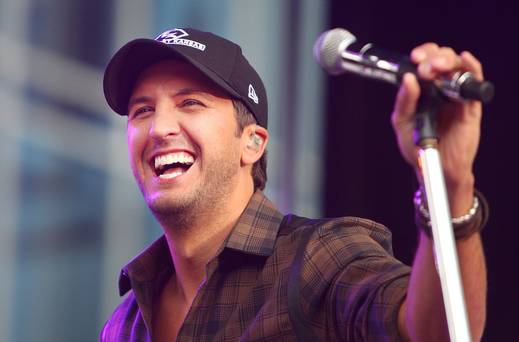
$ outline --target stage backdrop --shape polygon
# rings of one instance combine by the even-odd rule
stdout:
[[[504,341],[517,340],[516,324],[519,320],[519,297],[517,289],[519,278],[519,256],[517,220],[517,196],[519,181],[517,128],[519,124],[516,78],[519,74],[517,59],[519,52],[517,38],[519,31],[516,12],[504,2],[473,1],[395,2],[355,2],[333,1],[330,12],[330,27],[343,27],[352,32],[360,42],[370,42],[406,55],[416,45],[429,41],[452,47],[458,52],[469,50],[483,62],[485,77],[496,85],[496,94],[493,102],[485,106],[480,147],[475,167],[476,185],[490,201],[491,217],[482,235],[487,257],[489,281],[487,327],[483,341]],[[390,122],[390,115],[396,90],[392,86],[347,75],[328,79],[326,138],[326,216],[357,215],[373,218],[392,229],[395,254],[411,264],[417,235],[413,220],[412,196],[417,186],[413,173],[400,157]]]

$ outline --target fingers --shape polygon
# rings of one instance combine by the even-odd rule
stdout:
[[[422,62],[426,59],[427,59],[427,56],[439,49],[439,47],[436,43],[432,43],[428,42],[430,43],[425,43],[413,49],[411,53],[411,58],[414,63],[418,64]]]
[[[481,81],[484,79],[482,67],[481,63],[469,52],[465,51],[460,54],[460,56],[463,70],[464,69],[465,69],[473,74],[477,80]]]
[[[419,78],[426,80],[430,80],[438,78],[438,76],[444,75],[460,69],[464,66],[464,61],[461,56],[456,53],[451,47],[440,47],[434,43],[426,43],[415,48],[411,53],[411,57],[412,61],[418,64],[417,70]],[[472,60],[466,62],[467,63],[472,63]]]
[[[411,60],[417,64],[417,75],[420,79],[427,80],[434,80],[451,75],[455,72],[462,70],[471,72],[478,80],[483,80],[483,73],[481,63],[469,52],[465,51],[458,55],[451,47],[441,47],[434,43],[425,43],[412,50],[411,55]],[[418,99],[420,95],[420,87],[414,75],[410,74],[406,74],[403,79],[396,100],[392,118],[393,125],[397,128],[412,120],[415,112]]]

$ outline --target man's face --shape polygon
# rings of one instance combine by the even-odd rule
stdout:
[[[136,83],[128,105],[128,120],[127,133],[130,161],[133,173],[148,205],[153,212],[160,215],[179,214],[195,209],[200,210],[213,206],[221,201],[236,189],[238,173],[240,169],[240,137],[236,137],[237,125],[233,104],[229,97],[212,82],[192,66],[182,61],[168,60],[153,65],[142,73]]]

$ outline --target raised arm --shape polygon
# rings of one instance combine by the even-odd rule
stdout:
[[[468,101],[466,102],[450,102],[443,104],[438,113],[438,132],[440,137],[439,148],[447,189],[448,200],[452,217],[460,217],[468,214],[473,204],[475,179],[473,172],[473,165],[479,142],[482,111],[480,102]],[[406,300],[401,307],[399,315],[399,332],[404,339],[416,341],[448,341],[449,337],[439,277],[435,268],[432,239],[422,232],[414,262]],[[484,327],[486,312],[486,274],[485,261],[479,232],[474,232],[456,242],[472,338],[477,341],[481,339]],[[448,75],[456,71],[471,71],[479,81],[483,79],[482,67],[478,60],[468,52],[457,54],[450,48],[439,46],[433,43],[426,43],[412,50],[411,58],[418,66],[418,74],[421,79],[428,80],[435,79],[442,75]],[[398,93],[392,117],[392,121],[402,155],[415,170],[420,184],[422,181],[417,156],[417,149],[413,140],[414,115],[421,88],[413,75],[407,74]]]

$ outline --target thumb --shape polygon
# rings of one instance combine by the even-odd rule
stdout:
[[[417,102],[419,98],[420,94],[420,87],[415,76],[410,73],[406,73],[402,79],[402,83],[399,90],[397,95],[393,112],[392,117],[393,125],[397,126],[401,123],[409,122],[412,118],[416,110]]]

